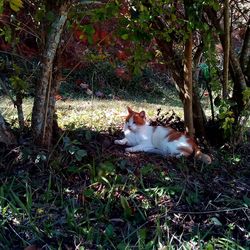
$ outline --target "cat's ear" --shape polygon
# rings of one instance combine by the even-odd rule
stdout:
[[[134,112],[133,111],[130,107],[127,107],[127,109],[130,114]]]
[[[139,114],[141,118],[145,118],[146,114],[145,115],[145,111],[141,111]]]

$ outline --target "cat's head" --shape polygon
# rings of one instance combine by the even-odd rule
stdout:
[[[125,130],[128,129],[134,132],[136,132],[140,127],[145,125],[146,123],[146,116],[144,111],[138,112],[133,111],[130,107],[127,107],[128,111],[128,114],[125,121]]]

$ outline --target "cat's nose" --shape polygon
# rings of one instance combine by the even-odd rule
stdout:
[[[131,126],[129,125],[128,124],[128,129],[131,130]]]

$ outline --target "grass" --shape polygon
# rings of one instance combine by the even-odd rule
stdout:
[[[175,100],[167,106],[156,100],[151,102],[138,97],[125,100],[86,98],[68,96],[57,102],[57,112],[59,124],[64,130],[51,153],[34,149],[31,144],[24,143],[14,148],[0,151],[0,234],[0,249],[23,249],[28,246],[46,249],[148,249],[240,249],[250,249],[250,191],[249,144],[243,145],[235,151],[224,148],[211,151],[214,159],[211,166],[203,166],[191,159],[174,159],[153,155],[124,153],[124,149],[113,144],[113,140],[121,135],[121,129],[127,105],[137,110],[145,109],[150,118],[155,118],[158,108],[162,108],[163,112],[173,109],[182,117],[182,111],[176,104]],[[17,126],[15,109],[5,97],[1,99],[0,109],[11,125]],[[24,105],[25,117],[29,125],[31,117],[32,99],[26,99]]]
[[[165,160],[158,156],[136,155],[125,155],[120,151],[115,151],[114,147],[109,147],[102,153],[97,154],[97,150],[101,151],[101,146],[95,145],[95,150],[91,153],[93,145],[86,148],[88,155],[79,161],[63,148],[59,155],[53,157],[48,163],[46,159],[40,160],[36,157],[36,164],[20,164],[24,159],[18,164],[6,165],[5,174],[1,175],[0,200],[1,216],[0,239],[0,246],[4,249],[18,249],[30,245],[34,245],[48,249],[65,249],[68,245],[75,249],[247,249],[249,237],[249,199],[246,192],[247,188],[247,180],[242,176],[249,175],[249,170],[242,168],[244,175],[236,172],[239,166],[231,167],[230,175],[226,166],[214,165],[203,171],[200,167],[193,168],[191,162],[172,160]],[[81,149],[86,142],[77,144]],[[92,144],[101,140],[91,140]],[[20,155],[24,153],[24,149],[20,149]]]
[[[87,127],[87,128],[99,131],[102,130],[106,130],[110,127],[116,127],[117,125],[121,126],[124,121],[124,117],[127,113],[126,107],[129,106],[133,107],[136,110],[145,110],[149,118],[154,118],[157,113],[157,109],[160,108],[166,112],[174,109],[176,113],[181,116],[183,113],[182,108],[171,105],[167,106],[162,104],[147,103],[146,101],[142,102],[137,100],[133,101],[117,100],[88,99],[72,99],[70,98],[63,101],[59,100],[57,103],[57,110],[58,122],[61,128],[76,129],[82,127]],[[6,97],[1,99],[0,110],[5,117],[7,117],[8,122],[13,125],[18,126],[16,108],[13,106],[11,101]],[[30,123],[33,102],[32,99],[26,99],[24,102],[24,113],[28,124]],[[10,107],[7,110],[6,107]]]

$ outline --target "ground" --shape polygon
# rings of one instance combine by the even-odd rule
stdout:
[[[221,148],[206,148],[212,156],[214,162],[208,166],[195,162],[192,157],[185,159],[178,159],[140,153],[133,154],[125,153],[124,147],[115,145],[113,141],[122,136],[122,126],[127,105],[137,110],[145,109],[149,118],[156,118],[157,109],[161,108],[163,113],[174,109],[178,115],[182,115],[182,107],[139,101],[111,100],[102,100],[91,98],[87,100],[67,98],[58,102],[58,121],[61,128],[60,137],[55,141],[53,150],[48,154],[44,151],[38,151],[30,146],[28,134],[22,137],[23,143],[18,147],[6,149],[2,148],[0,154],[1,183],[0,190],[0,249],[23,249],[29,245],[36,249],[202,249],[250,249],[250,160],[249,156],[250,146],[248,142],[235,149],[227,145]],[[8,122],[15,126],[14,109],[5,97],[0,108],[10,118]],[[28,99],[25,103],[25,114],[29,124],[32,100]]]

